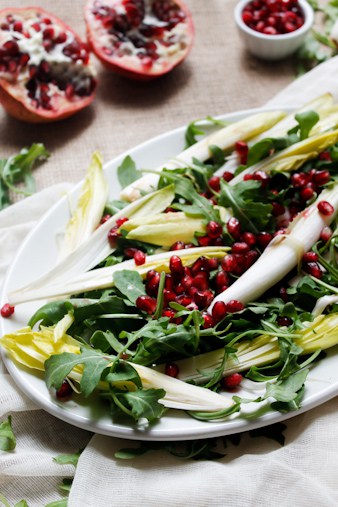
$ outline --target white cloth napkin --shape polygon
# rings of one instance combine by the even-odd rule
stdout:
[[[113,457],[117,449],[129,446],[135,447],[135,443],[98,435],[93,436],[80,457],[68,501],[68,507],[131,507],[168,505],[172,506],[217,507],[231,506],[236,507],[284,507],[294,506],[338,507],[338,485],[336,467],[338,460],[338,412],[336,399],[287,421],[286,442],[284,447],[263,437],[253,439],[243,434],[239,446],[229,445],[225,457],[217,461],[181,461],[162,451],[150,452],[131,461],[118,461]],[[0,492],[13,504],[24,498],[30,507],[44,507],[47,503],[63,497],[57,488],[61,477],[72,476],[75,470],[71,465],[57,465],[52,458],[58,454],[75,452],[89,441],[89,434],[60,421],[38,409],[17,389],[8,374],[0,372],[0,421],[11,413],[18,443],[16,450],[10,453],[0,452]],[[44,191],[0,213],[0,242],[2,249],[0,268],[1,277],[23,238],[44,210],[50,206],[51,200],[68,187],[57,186]],[[334,57],[294,82],[270,101],[267,105],[279,107],[299,105],[329,90],[338,100],[338,57]]]

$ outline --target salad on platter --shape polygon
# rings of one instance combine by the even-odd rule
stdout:
[[[94,153],[77,202],[66,225],[55,267],[29,283],[10,291],[1,312],[2,318],[11,318],[22,303],[36,301],[41,303],[25,327],[5,334],[0,340],[7,357],[26,368],[42,371],[52,399],[66,402],[75,393],[100,399],[108,408],[113,421],[125,420],[132,425],[148,422],[149,427],[170,409],[177,409],[200,421],[225,421],[240,414],[247,404],[268,406],[270,411],[285,413],[299,409],[307,388],[307,376],[318,362],[325,362],[326,350],[338,344],[338,270],[337,247],[338,177],[338,107],[330,94],[324,94],[291,114],[281,111],[263,111],[229,124],[210,118],[205,122],[192,122],[186,130],[186,149],[154,171],[139,169],[129,155],[117,169],[121,188],[120,198],[111,200],[100,153]],[[204,124],[212,131],[206,136]]]

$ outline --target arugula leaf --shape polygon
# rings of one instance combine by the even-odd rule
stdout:
[[[21,500],[21,501],[15,504],[14,507],[28,507],[28,502],[27,504],[26,500]]]
[[[83,450],[84,449],[80,449],[78,452],[71,454],[62,454],[55,457],[52,459],[57,463],[63,465],[67,464],[71,464],[75,466],[76,467],[80,456]]]
[[[309,372],[308,368],[296,372],[284,380],[273,383],[268,383],[266,389],[266,393],[265,397],[272,397],[276,400],[282,402],[287,402],[294,401],[297,397],[298,393],[302,388]]]
[[[137,421],[142,418],[146,418],[150,422],[160,418],[166,408],[157,401],[165,396],[165,391],[162,389],[142,389],[131,392],[119,391],[114,388],[111,392],[112,399],[118,406],[121,409],[128,415],[132,417]]]
[[[216,126],[222,127],[226,126],[226,123],[222,121],[209,116],[204,120],[196,120],[190,123],[186,129],[185,136],[185,148],[188,148],[198,142],[197,136],[202,136],[206,134],[206,130],[210,130],[210,126]]]
[[[31,195],[35,190],[35,182],[31,172],[35,163],[48,158],[49,154],[43,144],[35,143],[29,148],[24,148],[16,155],[11,156],[7,159],[0,160],[0,209],[2,209],[10,204],[11,204],[10,191],[25,195]],[[19,182],[23,184],[21,188],[16,187]]]
[[[45,507],[67,507],[68,502],[67,498],[65,498],[63,499],[58,500],[47,504]]]
[[[127,155],[119,166],[118,165],[117,171],[118,179],[122,189],[126,187],[138,179],[142,176],[142,172],[136,169],[135,163],[131,157]]]
[[[10,451],[16,448],[16,438],[13,432],[12,427],[12,420],[11,416],[8,416],[7,420],[2,422],[0,425],[0,450],[5,451]]]
[[[114,273],[114,282],[116,287],[131,303],[135,304],[138,297],[145,294],[145,287],[143,283],[142,278],[138,272],[130,270],[121,270]]]
[[[80,384],[82,394],[86,397],[90,395],[97,386],[101,378],[101,376],[105,368],[107,368],[112,359],[103,355],[96,351],[88,348],[81,348],[81,354],[65,353],[53,355],[45,362],[45,378],[48,388],[54,387],[58,390],[61,386],[63,381],[76,365],[83,364],[83,372]]]
[[[317,112],[312,110],[308,111],[305,111],[301,113],[295,114],[295,118],[298,123],[298,125],[289,131],[288,134],[294,134],[299,132],[300,140],[304,140],[304,139],[308,138],[310,132],[313,127],[319,120],[319,116]]]
[[[272,206],[271,204],[262,202],[261,191],[261,182],[253,180],[242,181],[232,186],[222,179],[221,180],[221,192],[219,200],[219,205],[232,208],[233,213],[238,219],[244,229],[256,233],[265,228],[271,218]]]

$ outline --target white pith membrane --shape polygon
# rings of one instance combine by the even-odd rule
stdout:
[[[114,9],[118,16],[127,16],[126,6],[119,0],[96,0],[89,12],[90,20],[96,40],[102,45],[102,50],[107,56],[116,59],[116,63],[124,67],[131,67],[142,72],[146,69],[151,73],[161,72],[166,68],[174,66],[182,57],[191,43],[191,36],[188,18],[180,7],[172,0],[168,3],[178,6],[178,12],[185,17],[172,28],[168,28],[168,22],[158,19],[152,11],[153,0],[144,0],[145,12],[141,24],[151,27],[165,28],[160,36],[149,36],[141,34],[138,27],[130,27],[125,33],[119,32],[113,28],[106,28],[102,23],[102,18],[95,12],[107,9]],[[147,44],[153,47],[147,49]]]
[[[79,41],[75,38],[73,33],[62,25],[58,25],[53,18],[41,15],[38,11],[34,15],[32,9],[25,12],[13,14],[14,21],[24,24],[22,32],[14,29],[13,23],[8,22],[6,18],[0,19],[0,79],[9,84],[11,95],[21,101],[25,94],[28,107],[45,111],[60,111],[71,103],[79,101],[90,95],[93,90],[93,79],[95,74],[91,65],[84,62],[88,57],[88,51],[79,45],[81,58],[76,59],[64,53],[70,44],[78,45]],[[15,41],[19,48],[19,54],[11,56],[17,63],[17,68],[11,72],[2,63],[1,50],[4,50],[4,44],[9,41]],[[43,31],[47,28],[54,30],[53,43],[50,48],[46,49],[43,44]],[[55,41],[60,34],[66,34],[66,41],[56,43]],[[47,72],[39,78],[40,65],[46,65]],[[29,55],[29,60],[23,64],[19,63],[21,55]],[[37,74],[32,77],[31,72],[32,65],[37,69]],[[73,86],[73,91],[66,92],[67,84]],[[38,32],[34,26],[37,22],[41,28]],[[47,17],[51,22],[46,24],[42,21]],[[3,25],[8,25],[9,29],[3,29]]]

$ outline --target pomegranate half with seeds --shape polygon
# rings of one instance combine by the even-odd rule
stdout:
[[[114,71],[132,78],[142,80],[149,80],[163,75],[170,71],[184,60],[192,47],[194,36],[194,29],[191,14],[181,0],[88,0],[85,15],[87,27],[88,39],[94,52],[104,65]]]
[[[0,101],[9,114],[21,120],[38,123],[59,120],[67,117],[89,105],[93,99],[96,86],[96,80],[89,59],[89,53],[86,46],[74,31],[53,15],[37,7],[28,8],[9,8],[0,11]]]

